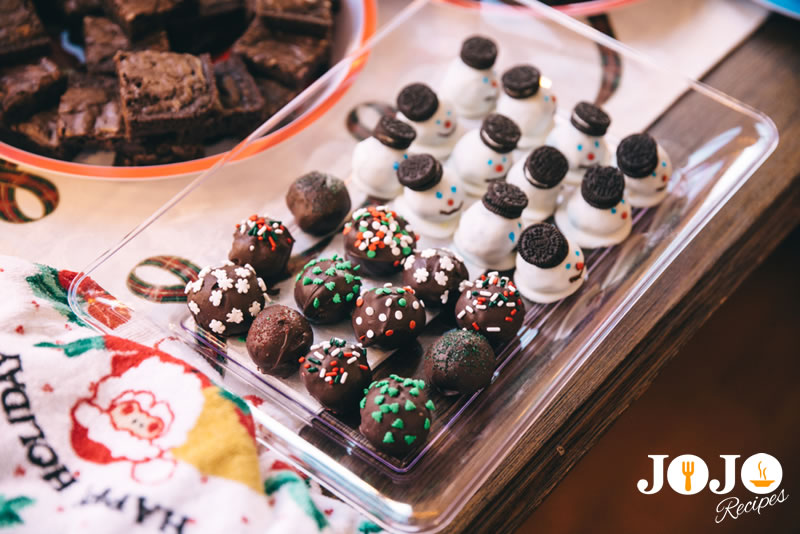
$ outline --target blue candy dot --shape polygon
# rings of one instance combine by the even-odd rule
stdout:
[[[457,189],[457,187],[455,186],[451,186],[451,191],[452,193],[456,193]]]
[[[566,264],[566,269],[570,269],[571,268],[571,264],[567,263],[569,264]]]
[[[652,175],[653,176],[655,177],[657,175],[656,172],[653,172]]]
[[[580,251],[575,250],[577,251],[575,251],[576,256],[580,256]]]
[[[611,208],[611,213],[614,214],[615,214],[617,210],[615,209],[617,208]]]
[[[596,140],[594,143],[595,147],[599,147],[599,141]]]
[[[666,167],[667,166],[667,162],[666,161],[662,161],[662,167]]]
[[[622,198],[620,202],[623,204],[625,203],[625,200],[623,199]]]
[[[437,125],[440,125],[441,124],[441,120],[437,119],[436,122]]]
[[[503,163],[507,162],[507,157],[503,156],[502,158],[502,162],[505,162]]]
[[[403,157],[404,159],[408,159],[409,155],[408,157],[408,154],[404,154]]]
[[[518,222],[518,228],[521,229],[522,227],[522,223],[520,222]]]
[[[515,234],[514,232],[510,232],[509,234],[509,238],[513,244],[514,241],[515,243]]]
[[[435,197],[439,199],[443,198],[443,194],[441,192],[437,191],[435,195],[437,196]]]
[[[489,159],[487,163],[491,166],[493,164],[493,160]]]
[[[549,96],[547,95],[544,96],[544,100],[545,102],[549,101]]]
[[[489,83],[489,81],[488,77],[484,77],[483,79],[483,83]]]
[[[579,144],[578,146],[577,144],[577,149],[578,151],[582,151],[583,146]]]
[[[398,162],[394,162],[393,165],[393,169],[396,170],[399,168],[399,164]]]
[[[447,116],[451,116],[451,112],[449,109],[446,113]]]

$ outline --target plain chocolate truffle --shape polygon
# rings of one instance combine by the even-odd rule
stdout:
[[[299,312],[282,305],[276,304],[267,307],[258,314],[249,331],[246,340],[246,347],[249,355],[261,372],[280,377],[287,377],[297,370],[299,363],[299,358],[307,354],[313,341],[313,332],[307,320]]]
[[[334,337],[328,341],[311,346],[307,355],[299,359],[301,376],[309,393],[325,407],[337,413],[347,413],[357,411],[359,401],[363,396],[364,389],[368,387],[372,379],[372,374],[366,357],[367,349],[347,342],[343,339]]]
[[[303,231],[316,236],[323,236],[336,230],[350,211],[351,201],[348,191],[344,183],[331,175],[314,171],[299,178],[292,183],[286,196],[286,203],[298,224]]]
[[[455,392],[469,395],[489,385],[495,369],[495,353],[487,339],[481,334],[465,330],[457,329],[446,332],[426,351],[424,365],[425,376],[429,383],[444,392]]]

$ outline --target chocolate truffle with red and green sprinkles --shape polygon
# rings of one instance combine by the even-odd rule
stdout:
[[[372,373],[366,358],[367,350],[361,346],[351,344],[340,338],[333,337],[328,341],[311,346],[307,355],[299,358],[300,372],[308,392],[326,408],[337,413],[355,412],[364,391],[372,380]]]
[[[360,293],[362,279],[357,274],[359,267],[335,254],[330,258],[321,258],[312,260],[307,263],[296,277],[294,295],[296,303],[306,317],[311,321],[317,323],[332,323],[340,320],[350,314]]]
[[[447,393],[453,392],[463,394],[471,394],[489,385],[495,369],[495,353],[487,339],[481,334],[467,330],[455,329],[444,333],[426,352],[424,363],[424,372],[427,380],[440,391]]]
[[[352,220],[346,224],[343,231],[346,254],[347,258],[362,266],[365,271],[375,276],[384,276],[398,272],[402,269],[405,258],[411,255],[415,247],[417,238],[403,217],[383,206],[370,206],[355,211],[352,216]]]
[[[490,272],[473,281],[466,281],[461,284],[461,295],[457,301],[455,309],[457,326],[484,335],[495,348],[500,347],[515,337],[522,324],[525,314],[525,306],[516,287],[511,279],[505,276],[501,276],[496,272]]]
[[[286,227],[279,221],[255,214],[237,224],[233,236],[233,244],[229,254],[229,259],[235,263],[240,265],[251,264],[258,275],[268,281],[274,280],[284,274],[294,244],[294,240]]]
[[[459,295],[459,287],[462,282],[468,279],[469,275],[463,259],[457,254],[447,249],[428,248],[421,251],[417,251],[404,261],[403,283],[415,290],[415,295],[429,305],[441,305],[454,304]]]
[[[400,377],[394,374],[385,379],[372,382],[368,388],[363,390],[365,396],[361,399],[361,423],[359,429],[371,444],[384,453],[400,458],[426,442],[429,433],[435,407],[426,394],[424,381]]]
[[[384,348],[395,348],[416,338],[421,332],[426,322],[424,303],[416,297],[412,288],[408,287],[393,287],[391,283],[387,283],[382,287],[374,288],[364,292],[356,301],[356,307],[352,321],[354,331],[359,342],[366,346],[377,345]]]
[[[300,357],[307,354],[313,342],[313,332],[307,320],[297,311],[279,304],[275,304],[267,307],[259,313],[248,332],[246,340],[246,349],[251,358],[261,372],[280,377],[288,377],[298,369]]]

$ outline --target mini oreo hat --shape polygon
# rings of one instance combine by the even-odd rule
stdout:
[[[579,102],[573,110],[570,121],[575,128],[588,135],[596,137],[604,136],[607,131],[611,121],[610,117],[599,107],[587,102]]]
[[[406,150],[416,137],[416,133],[413,127],[406,123],[395,118],[384,115],[379,121],[373,132],[373,136],[386,146],[396,149]]]
[[[424,121],[432,117],[438,108],[439,102],[436,94],[430,87],[422,83],[414,83],[403,88],[396,99],[396,105],[398,109],[406,117],[414,122]]]
[[[581,194],[584,199],[589,205],[599,209],[609,209],[614,207],[622,200],[625,186],[624,176],[620,170],[614,167],[606,166],[593,166],[588,169],[581,183]]]
[[[487,116],[483,122],[480,131],[480,139],[491,149],[499,153],[507,153],[512,151],[516,148],[521,136],[521,131],[514,121],[503,115],[494,113]]]
[[[658,151],[657,144],[653,137],[646,133],[639,133],[630,135],[621,141],[617,149],[617,164],[621,171],[627,176],[631,178],[643,178],[650,175],[654,170],[658,163]]]
[[[532,151],[526,160],[523,169],[523,173],[527,181],[536,188],[543,189],[551,189],[557,186],[562,182],[568,171],[569,166],[566,157],[556,148],[549,146],[542,146]]]
[[[461,60],[467,65],[473,68],[481,70],[488,69],[494,65],[497,55],[497,45],[490,39],[478,35],[470,37],[463,41],[460,56]]]
[[[569,251],[568,243],[565,237],[554,225],[546,223],[537,223],[525,229],[519,239],[518,252],[524,261],[543,269],[548,269],[558,266],[566,257]]]
[[[490,183],[487,191],[482,198],[483,205],[491,212],[509,219],[515,219],[520,217],[523,211],[528,206],[528,199],[524,192],[518,187],[512,184],[502,181],[496,181]]]
[[[402,161],[399,166],[397,172],[398,179],[402,185],[416,191],[425,191],[435,186],[441,181],[443,171],[441,163],[431,155],[427,154],[418,154],[410,156]]]
[[[518,65],[506,71],[502,76],[502,82],[505,93],[509,96],[516,99],[526,98],[534,95],[539,91],[540,75],[539,70],[530,65]]]

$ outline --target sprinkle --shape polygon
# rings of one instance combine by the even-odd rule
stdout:
[[[408,444],[406,445],[410,445],[416,440],[416,436],[412,435],[405,435],[404,437],[404,441]]]
[[[363,409],[366,407],[366,401],[368,400],[364,396],[360,402],[360,408]],[[367,391],[366,389],[365,391]]]
[[[391,427],[399,429],[403,429],[404,428],[404,424],[402,419],[400,418],[396,418],[394,422],[391,425]]]
[[[313,302],[313,307],[316,309],[320,307],[320,302],[319,298],[315,298]]]
[[[363,364],[359,364],[359,368],[363,370],[369,370],[369,368],[368,366]]]
[[[399,391],[397,388],[393,387],[389,387],[388,390],[387,390],[390,397],[395,397],[399,395]]]
[[[486,330],[486,332],[500,332],[502,328],[498,327],[488,327],[484,330]]]
[[[385,322],[387,320],[387,316],[383,313],[379,314],[378,318],[381,322]]]
[[[344,384],[348,376],[348,374],[349,373],[345,372],[341,375],[341,378],[340,383],[343,384]]]
[[[416,405],[410,400],[406,400],[404,407],[405,411],[412,411],[416,410]]]
[[[392,403],[388,405],[389,410],[396,414],[399,412],[399,403]]]
[[[361,325],[363,322],[363,321],[362,317],[358,316],[355,317],[355,322],[357,325]]]
[[[370,339],[374,337],[374,333],[371,329],[366,332],[366,334],[367,338],[371,338]]]
[[[413,301],[412,302],[412,308],[416,310],[419,309],[420,305],[419,301],[415,300]]]
[[[424,424],[424,428],[425,430],[429,430],[431,425],[429,418],[426,418]]]
[[[368,306],[368,307],[365,308],[365,314],[368,316],[373,316],[374,314],[374,310],[373,308]]]
[[[430,400],[429,400],[425,403],[425,407],[429,409],[430,411],[434,411],[435,409],[434,403]]]
[[[377,395],[374,399],[374,403],[377,405],[381,405],[384,401],[385,399],[384,395]]]
[[[225,325],[223,324],[219,321],[215,319],[209,323],[209,328],[214,332],[218,334],[222,334],[225,330]]]
[[[390,337],[394,334],[394,330],[390,329],[385,331],[385,335],[388,337]]]
[[[420,391],[418,388],[414,387],[409,390],[409,394],[416,397],[417,396],[419,396],[420,392]]]
[[[336,286],[335,282],[331,281],[324,284],[324,287],[330,291],[332,291],[334,290]]]
[[[392,432],[386,432],[385,437],[384,435],[383,442],[386,443],[394,443],[395,441]]]
[[[458,320],[459,319],[463,318],[466,314],[466,310],[461,310],[457,316]]]
[[[380,423],[382,422],[383,414],[380,410],[371,413],[371,417],[377,422]]]

